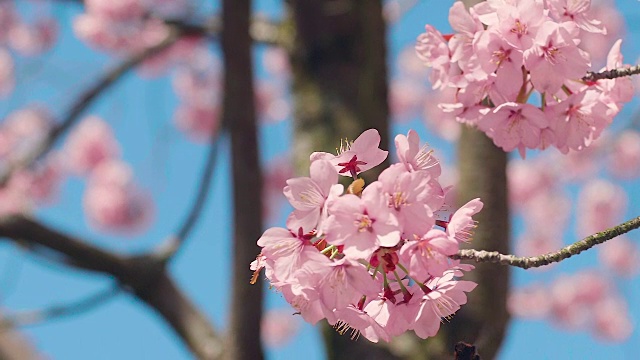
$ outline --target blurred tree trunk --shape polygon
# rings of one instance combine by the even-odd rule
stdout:
[[[380,1],[354,0],[315,1],[289,0],[290,20],[296,35],[290,51],[293,74],[293,92],[295,103],[295,133],[294,154],[297,171],[306,175],[309,164],[308,155],[314,151],[334,152],[341,138],[348,137],[351,141],[367,128],[374,127],[380,131],[382,138],[381,148],[389,149],[385,26]],[[376,359],[400,358],[415,359],[450,359],[453,355],[454,344],[461,340],[477,345],[480,355],[487,360],[495,357],[501,343],[509,318],[506,309],[506,297],[509,280],[509,268],[490,264],[479,265],[467,276],[480,284],[469,296],[469,303],[448,323],[443,324],[438,337],[422,342],[411,336],[404,336],[392,345],[398,355],[391,354],[388,349],[362,341],[355,342],[329,328],[323,330],[329,359],[357,358]],[[509,252],[509,214],[507,201],[506,166],[507,156],[483,134],[473,129],[464,129],[459,144],[460,183],[458,187],[459,202],[463,203],[473,198],[481,197],[486,207],[476,218],[480,222],[472,244],[473,248]],[[376,177],[375,173],[368,176],[367,183]]]
[[[295,37],[291,51],[291,60],[294,77],[293,90],[295,101],[295,151],[297,168],[307,171],[309,164],[308,156],[314,151],[324,151],[334,153],[341,139],[353,140],[367,128],[376,128],[382,136],[381,148],[389,149],[389,114],[387,98],[386,41],[381,1],[365,0],[327,0],[319,1],[289,0],[289,8]]]
[[[295,104],[295,118],[294,159],[297,171],[302,174],[308,174],[309,156],[313,151],[324,151],[334,153],[342,138],[353,140],[368,128],[375,128],[381,133],[381,149],[389,149],[389,113],[387,101],[386,38],[381,0],[325,0],[319,1],[289,0],[290,24],[295,34],[290,53],[293,75],[293,92]],[[365,340],[353,341],[348,334],[340,335],[333,329],[325,326],[323,334],[329,359],[394,359],[387,349],[373,345]],[[367,183],[376,179],[379,171],[388,165],[388,161],[365,175]]]
[[[221,38],[225,71],[224,77],[223,125],[230,132],[233,184],[234,222],[232,293],[229,332],[229,340],[227,344],[227,358],[235,360],[259,360],[264,357],[260,338],[260,323],[262,315],[262,288],[260,280],[255,286],[249,283],[251,275],[249,264],[253,261],[260,250],[256,243],[262,232],[262,181],[258,155],[257,128],[254,99],[251,47],[251,39],[249,35],[249,24],[251,5],[251,0],[224,0],[222,4],[223,26]]]
[[[510,254],[510,222],[506,171],[507,155],[502,149],[496,147],[485,134],[473,128],[465,127],[458,142],[458,166],[460,178],[457,189],[459,206],[474,198],[480,197],[484,204],[483,210],[473,218],[479,222],[472,241],[467,247]],[[443,326],[438,336],[442,347],[439,358],[450,359],[451,350],[457,341],[464,341],[475,345],[482,359],[491,359],[496,356],[504,337],[509,320],[509,315],[506,305],[511,267],[485,263],[474,264],[476,268],[464,277],[478,283],[477,288],[468,295],[469,302],[454,317],[451,323]],[[469,7],[479,2],[478,0],[464,0],[465,5]]]

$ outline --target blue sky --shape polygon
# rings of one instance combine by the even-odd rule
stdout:
[[[71,177],[63,186],[58,204],[38,210],[38,216],[47,223],[106,247],[125,252],[148,250],[178,227],[191,201],[206,152],[206,146],[192,143],[174,129],[171,118],[177,102],[170,84],[170,75],[149,80],[132,73],[102,96],[86,113],[103,116],[113,127],[122,144],[124,158],[134,166],[138,181],[153,193],[157,209],[155,222],[147,232],[138,236],[123,238],[96,232],[86,224],[81,206],[84,180]],[[122,294],[104,305],[88,313],[24,328],[24,332],[39,350],[55,359],[190,359],[191,355],[159,317],[128,295]],[[223,137],[211,193],[201,221],[171,268],[173,274],[184,290],[221,330],[225,327],[228,304],[228,279],[231,231],[228,140]],[[60,41],[52,51],[38,58],[18,60],[18,87],[14,95],[0,104],[0,115],[34,102],[43,103],[57,115],[62,114],[76,95],[110,64],[118,60],[90,49],[72,35],[69,25],[80,8],[55,5],[54,12],[63,25]],[[70,270],[19,250],[7,243],[0,243],[0,299],[4,308],[13,311],[40,308],[76,300],[110,286],[110,280],[103,276]],[[500,359],[577,358],[633,358],[633,344],[639,340],[637,329],[628,342],[615,345],[599,342],[586,332],[566,332],[547,322],[515,320],[511,325]],[[432,0],[419,2],[402,20],[389,29],[390,65],[401,50],[412,43],[428,22],[445,31],[450,1]],[[318,332],[312,327],[305,324],[295,339],[284,348],[268,351],[269,359],[297,359],[304,355],[307,360],[324,359]],[[284,122],[261,127],[262,155],[265,162],[288,151],[291,123]],[[628,62],[637,59],[640,51],[638,45],[640,10],[636,0],[617,1],[627,21],[628,39],[622,46]],[[514,284],[521,285],[540,279],[551,280],[562,271],[572,272],[596,264],[594,252],[566,262],[548,273],[513,271]],[[411,127],[416,128],[422,136],[440,150],[444,161],[455,160],[453,146],[431,136],[417,119],[409,123],[396,126],[396,133],[405,133]],[[634,325],[639,326],[640,310],[636,305],[640,297],[639,280],[617,282],[629,302]],[[627,218],[640,213],[640,194],[635,183],[623,183],[632,198]],[[256,1],[255,10],[273,15],[281,13],[279,1]],[[279,308],[287,306],[278,294],[268,290],[267,308]],[[208,11],[219,7],[215,4],[204,8]],[[640,235],[631,234],[631,239],[640,240]],[[569,233],[564,242],[574,241]],[[628,105],[630,109],[637,108],[637,104]]]

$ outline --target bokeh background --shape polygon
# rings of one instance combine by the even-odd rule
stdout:
[[[105,232],[91,225],[83,208],[83,196],[87,183],[84,177],[65,175],[53,202],[36,208],[36,216],[46,223],[107,248],[129,253],[138,253],[152,248],[180,225],[191,203],[207,150],[206,144],[177,129],[174,118],[180,102],[173,87],[177,69],[168,67],[153,74],[137,71],[128,74],[91,105],[85,114],[99,116],[109,124],[121,145],[122,158],[134,168],[136,181],[153,199],[153,217],[143,230],[127,234]],[[191,359],[192,355],[158,316],[125,292],[88,311],[20,328],[21,332],[38,352],[54,359]],[[3,117],[18,109],[36,104],[50,110],[55,118],[63,114],[76,96],[109,66],[118,62],[118,56],[99,50],[79,39],[72,26],[75,19],[84,12],[83,5],[73,1],[17,1],[18,13],[28,21],[43,16],[52,17],[59,24],[57,39],[52,48],[37,56],[25,56],[13,51],[16,88],[0,102],[0,113]],[[584,327],[569,329],[549,319],[525,319],[514,317],[499,355],[500,359],[579,358],[633,359],[637,353],[640,288],[637,276],[621,277],[603,267],[596,251],[590,251],[544,271],[514,269],[512,280],[514,289],[536,283],[551,284],[564,274],[574,274],[590,269],[601,274],[626,300],[632,332],[622,340],[603,339]],[[221,135],[210,195],[200,222],[170,269],[184,290],[221,330],[228,321],[231,233],[231,199],[229,139]],[[431,123],[439,121],[425,116],[424,103],[429,95],[426,77],[407,83],[404,61],[414,53],[410,50],[427,22],[446,33],[450,28],[446,19],[451,1],[389,1],[386,8],[388,12],[388,64],[393,96],[397,97],[392,135],[414,129],[436,150],[436,155],[447,168],[453,169],[456,161],[455,144],[439,136]],[[56,264],[6,242],[0,242],[0,296],[3,312],[10,313],[72,303],[114,286],[112,280],[100,275],[85,273]],[[256,45],[254,55],[257,83],[272,87],[271,112],[263,111],[260,127],[261,160],[266,169],[277,169],[290,158],[292,142],[291,102],[287,77],[268,69],[274,50],[264,45]],[[325,355],[318,329],[286,315],[293,312],[278,293],[266,288],[266,309],[278,311],[293,326],[279,345],[266,347],[269,359],[324,359]],[[640,191],[637,178],[617,181],[603,166],[607,160],[583,160],[599,167],[586,178],[558,183],[562,196],[570,200],[570,217],[560,231],[564,245],[577,240],[577,202],[584,184],[592,178],[610,179],[623,188],[628,198],[622,221],[640,214]],[[626,62],[634,63],[640,55],[640,4],[633,0],[598,1],[620,12],[624,39],[622,49]],[[284,223],[288,210],[283,198],[269,197],[266,226],[278,226]],[[280,1],[255,0],[252,11],[274,20],[283,19],[284,6]],[[633,101],[618,117],[610,130],[611,137],[630,126],[639,109],[638,101]],[[203,18],[221,11],[217,1],[192,3],[194,18]],[[518,239],[527,229],[523,219],[516,215],[513,225],[514,238]],[[214,41],[209,47],[214,63],[220,63],[220,48]],[[559,210],[549,203],[548,214],[550,227]],[[529,153],[531,162],[548,154]],[[640,236],[632,231],[627,238],[637,242]],[[455,171],[451,169],[448,179],[455,180]]]

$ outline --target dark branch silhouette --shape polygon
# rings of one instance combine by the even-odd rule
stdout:
[[[64,259],[65,263],[80,269],[102,273],[116,279],[122,288],[129,291],[147,304],[165,320],[188,346],[195,356],[201,359],[220,359],[223,353],[223,343],[206,316],[182,293],[168,274],[165,261],[152,253],[132,256],[118,254],[95,246],[90,243],[50,228],[28,217],[21,215],[13,215],[0,218],[0,237],[18,243],[23,243],[57,253]]]
[[[17,312],[3,315],[0,320],[0,331],[14,327],[19,327],[37,324],[63,317],[81,314],[94,309],[104,304],[120,293],[122,289],[116,284],[108,287],[79,300],[69,303],[53,305],[49,307],[41,309]]]

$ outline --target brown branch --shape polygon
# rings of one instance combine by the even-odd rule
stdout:
[[[103,93],[132,69],[147,59],[161,52],[169,47],[177,41],[182,35],[181,31],[174,29],[170,32],[168,37],[158,44],[148,48],[131,56],[127,59],[109,70],[90,87],[83,92],[72,105],[68,112],[56,126],[52,127],[46,137],[29,151],[16,159],[12,159],[8,165],[0,173],[0,184],[5,184],[13,173],[23,168],[27,168],[50,151],[60,137],[74,125],[89,105]]]
[[[607,79],[612,79],[640,74],[640,64],[631,67],[621,68],[603,71],[594,73],[595,72],[588,72],[581,80],[588,82],[593,82],[598,80]]]
[[[160,246],[156,252],[158,257],[170,260],[179,250],[197,224],[201,216],[205,204],[208,198],[216,164],[219,142],[219,134],[220,130],[216,129],[211,135],[209,150],[195,196],[191,207],[187,215],[175,235],[171,236]]]
[[[262,232],[262,174],[260,165],[257,122],[254,99],[253,74],[250,29],[251,0],[222,0],[223,30],[221,36],[224,70],[224,93],[222,107],[222,124],[230,132],[233,193],[234,234],[232,252],[232,287],[228,347],[228,359],[239,360],[260,360],[264,358],[260,337],[260,325],[262,314],[262,287],[260,282],[254,286],[249,283],[251,273],[248,266],[260,251],[256,243]]]
[[[218,359],[222,356],[223,344],[205,315],[196,308],[177,287],[168,274],[165,261],[154,254],[147,255],[125,256],[103,249],[48,227],[30,218],[20,215],[13,215],[0,218],[0,237],[19,243],[23,243],[59,254],[67,263],[81,269],[99,272],[117,279],[123,289],[127,289],[161,315],[165,320],[188,346],[195,356],[201,359]]]
[[[2,315],[0,321],[0,331],[8,330],[14,327],[18,327],[37,324],[62,317],[81,314],[94,309],[110,300],[121,292],[121,288],[116,284],[74,302],[60,305],[55,305],[42,309],[32,310]]]
[[[467,260],[472,260],[478,262],[486,262],[495,263],[503,265],[509,265],[526,269],[544,266],[564,260],[591,248],[596,245],[603,243],[609,240],[640,227],[640,217],[637,217],[621,224],[598,233],[589,236],[555,252],[533,257],[518,257],[514,255],[507,255],[495,252],[472,250],[461,250],[455,255],[450,257],[454,259]]]

